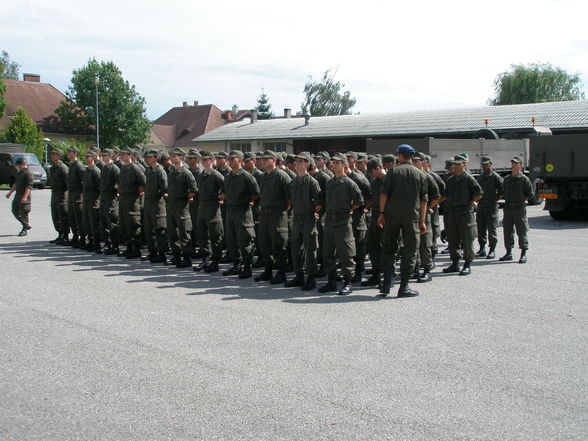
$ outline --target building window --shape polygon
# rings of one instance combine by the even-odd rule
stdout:
[[[283,142],[264,142],[264,150],[271,150],[275,152],[286,152],[287,150],[287,143]]]
[[[251,143],[230,143],[230,149],[233,150],[239,150],[243,152],[251,152]]]

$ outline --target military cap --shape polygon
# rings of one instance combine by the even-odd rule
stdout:
[[[294,163],[295,161],[295,156],[292,154],[286,154],[284,160],[287,163]]]
[[[368,155],[367,156],[367,161],[369,161],[373,159],[378,158],[378,156],[370,154]]]
[[[138,148],[132,148],[131,150],[133,155],[137,156],[141,156],[142,152],[142,149]]]
[[[256,154],[253,152],[244,152],[244,161],[251,160],[255,160],[256,158]]]
[[[160,154],[157,150],[153,149],[149,149],[151,150],[147,150],[144,154],[145,157],[159,157],[160,155]]]
[[[183,157],[185,157],[185,152],[180,148],[177,147],[173,149],[169,152],[171,156],[172,155],[177,155]]]
[[[454,164],[458,164],[465,163],[466,159],[462,156],[460,155],[456,155],[455,157],[454,155],[453,162]]]
[[[52,154],[56,154],[60,157],[64,156],[63,155],[63,152],[61,150],[54,148],[48,153]]]
[[[366,161],[368,160],[368,156],[367,153],[359,152],[361,153],[357,153],[357,160],[360,161]]]
[[[259,155],[257,156],[262,159],[268,158],[277,159],[278,159],[278,155],[274,152],[270,150],[265,150]]]
[[[244,157],[244,155],[242,151],[238,150],[233,150],[228,154],[228,158],[239,158],[243,159]]]
[[[379,158],[375,158],[370,160],[369,160],[367,164],[367,168],[368,170],[372,170],[378,167],[382,168],[383,167],[382,162]]]
[[[425,160],[424,158],[425,162],[430,163],[432,162],[432,159],[430,155],[424,154]]]
[[[171,158],[170,157],[170,155],[168,151],[166,150],[162,150],[160,154],[160,159],[162,160]]]
[[[492,157],[488,156],[482,156],[481,161],[482,164],[485,164],[492,163]]]
[[[228,159],[228,156],[226,152],[224,151],[220,151],[216,153],[215,157],[217,158]]]
[[[466,160],[467,160],[469,156],[468,155],[466,152],[461,152],[463,153],[459,153],[459,156],[461,156]]]
[[[96,146],[94,146],[89,150],[92,151],[98,154],[100,153],[100,149]]]
[[[324,151],[319,151],[318,153],[314,154],[314,158],[317,158],[325,160],[329,160],[330,158],[330,156],[328,152]]]
[[[192,149],[188,152],[187,157],[190,158],[196,158],[201,159],[201,155],[198,150]]]
[[[447,169],[447,170],[453,166],[454,164],[454,159],[452,158],[448,158],[445,162],[445,169]]]
[[[385,163],[396,163],[396,156],[392,154],[387,154],[382,156],[382,162]]]
[[[307,162],[312,163],[313,163],[310,153],[306,152],[301,152],[295,155],[295,158],[299,158]]]
[[[331,160],[335,160],[342,161],[345,163],[348,163],[347,156],[342,153],[338,153],[338,152],[332,156]]]
[[[279,162],[285,162],[285,161],[287,154],[284,152],[274,152],[276,153],[276,157]]]
[[[96,152],[94,150],[91,150],[87,151],[84,155],[84,157],[91,157],[96,158],[97,156]]]
[[[133,153],[129,147],[125,147],[120,149],[120,154],[126,154],[130,155],[133,154]]]
[[[24,157],[20,157],[16,159],[15,164],[18,165],[25,163],[26,163],[26,159]]]
[[[348,151],[343,154],[347,157],[351,157],[356,160],[358,159],[358,154],[356,152],[352,151]]]
[[[69,152],[73,152],[77,154],[80,154],[80,150],[74,146],[70,146],[67,150]]]
[[[396,150],[396,153],[407,154],[413,154],[415,153],[415,149],[411,146],[407,144],[402,144],[398,146]]]
[[[120,148],[117,146],[113,146],[112,149],[113,153],[120,153]]]
[[[417,152],[413,155],[413,159],[417,159],[423,161],[425,160],[425,154],[424,154],[421,152]]]
[[[212,152],[204,150],[203,149],[200,153],[202,159],[213,159],[215,158],[215,154]]]
[[[112,149],[107,149],[109,148],[102,150],[101,154],[104,155],[108,155],[112,156],[114,152],[113,151]]]
[[[517,156],[514,156],[511,160],[511,162],[520,163],[522,163],[523,162],[521,158]]]

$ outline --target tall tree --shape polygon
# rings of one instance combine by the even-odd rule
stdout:
[[[304,88],[305,100],[302,104],[302,110],[313,116],[344,115],[350,114],[352,109],[356,103],[356,99],[352,97],[350,91],[343,91],[345,84],[339,82],[334,80],[335,73],[332,74],[330,69],[323,73],[322,81],[313,81],[311,75]]]
[[[269,98],[263,88],[261,94],[257,101],[257,105],[255,109],[257,110],[258,114],[258,119],[270,119],[275,115],[271,111],[271,104],[269,104]]]
[[[20,65],[15,62],[10,60],[9,54],[3,50],[0,57],[0,74],[2,78],[18,80],[19,71]]]
[[[2,134],[2,141],[12,143],[25,144],[27,152],[35,153],[39,159],[44,157],[44,146],[43,133],[39,130],[23,108],[19,106],[10,119],[10,121],[6,129]]]
[[[496,105],[518,104],[576,100],[584,99],[584,94],[581,90],[581,80],[578,74],[573,75],[558,67],[555,67],[548,63],[534,63],[526,65],[511,65],[510,71],[499,73],[494,82],[495,98],[489,100],[489,104]]]
[[[3,80],[4,79],[0,77],[0,118],[4,116],[7,105],[8,104],[5,98],[6,86]]]
[[[64,130],[76,133],[96,129],[96,93],[98,93],[98,106],[100,141],[101,148],[115,145],[126,146],[146,142],[151,122],[145,116],[145,100],[128,81],[124,80],[121,72],[113,62],[99,62],[91,58],[86,65],[78,70],[74,70],[70,85],[66,93],[67,98],[56,111]]]

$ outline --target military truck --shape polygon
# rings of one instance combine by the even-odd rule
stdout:
[[[561,135],[545,137],[532,137],[530,141],[530,173],[532,178],[541,182],[538,187],[538,197],[545,198],[545,210],[548,210],[552,218],[559,220],[567,219],[580,209],[588,209],[588,134],[575,134],[573,135]]]
[[[0,143],[0,185],[4,184],[13,185],[15,181],[17,170],[15,166],[17,159],[22,158],[26,160],[29,169],[32,171],[34,179],[34,186],[41,189],[44,188],[47,182],[47,171],[42,167],[41,163],[35,154],[25,152],[25,146],[21,144]]]

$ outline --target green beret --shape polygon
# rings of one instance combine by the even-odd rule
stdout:
[[[168,151],[166,150],[162,150],[160,154],[160,160],[170,159],[170,155]]]
[[[267,158],[278,159],[278,154],[270,150],[266,150],[262,152],[262,153],[258,155],[258,158],[264,159]]]

